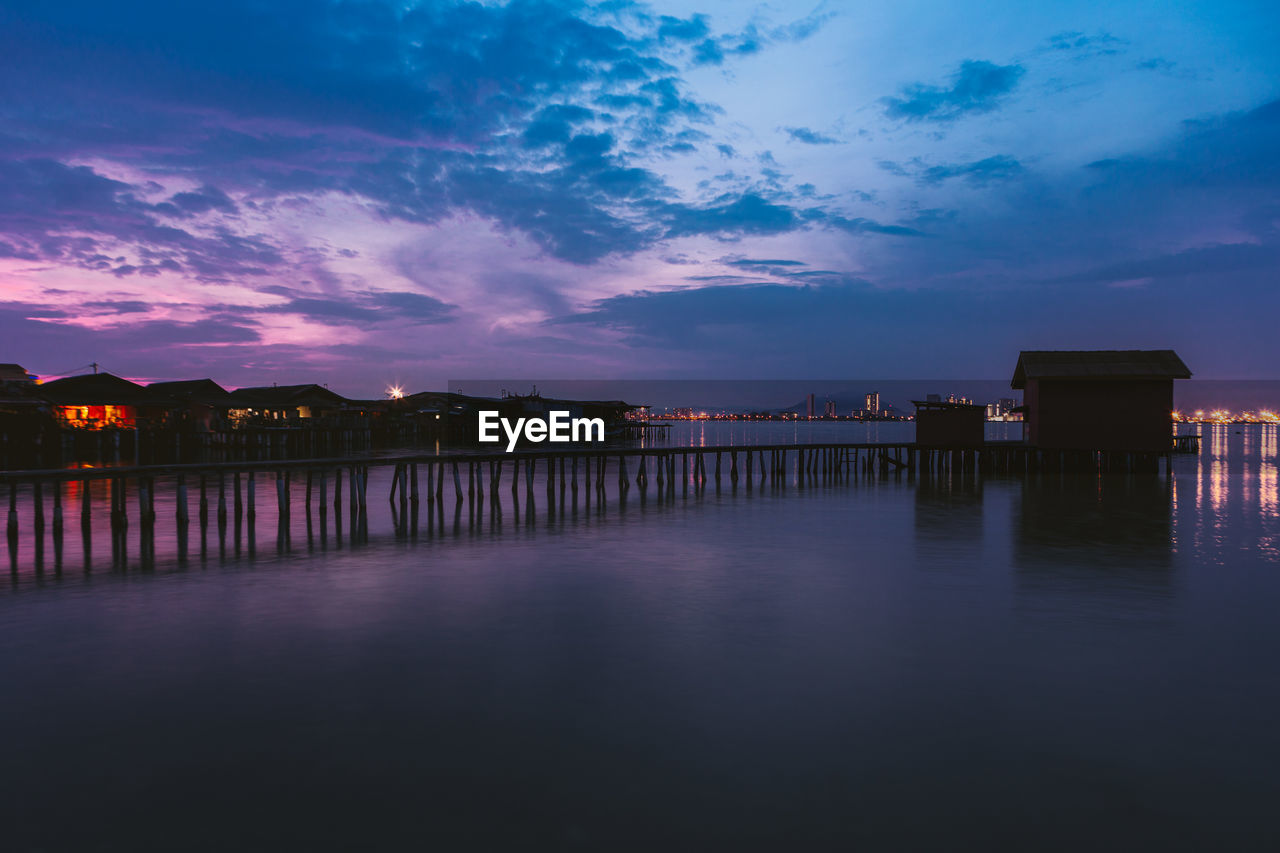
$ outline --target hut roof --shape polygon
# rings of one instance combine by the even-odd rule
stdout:
[[[253,407],[274,407],[324,405],[345,405],[350,401],[335,392],[316,384],[303,384],[286,386],[263,386],[240,388],[230,393],[233,402],[240,403]]]
[[[204,403],[226,403],[231,401],[231,394],[211,379],[206,379],[160,382],[150,383],[147,388],[179,399]]]
[[[127,405],[145,407],[175,407],[179,403],[173,397],[129,381],[109,373],[98,373],[68,377],[44,383],[38,387],[40,396],[55,404],[62,405]]]
[[[1011,383],[1013,389],[1024,389],[1027,381],[1033,379],[1128,379],[1189,378],[1192,373],[1173,350],[1100,350],[1096,351],[1021,351]]]

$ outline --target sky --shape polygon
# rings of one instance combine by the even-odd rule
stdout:
[[[1200,379],[1276,379],[1280,306],[1280,6],[1272,2],[892,2],[356,2],[0,2],[0,358],[51,378],[91,364],[140,381],[211,377],[227,386],[318,381],[351,396],[377,396],[386,385],[440,389],[455,377],[597,378],[1009,377],[1020,349],[1175,348]]]

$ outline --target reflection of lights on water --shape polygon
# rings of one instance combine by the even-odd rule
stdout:
[[[1210,452],[1211,456],[1218,457],[1225,456],[1228,448],[1228,431],[1226,427],[1221,425],[1213,425],[1210,430],[1209,434]]]
[[[1226,462],[1221,458],[1215,458],[1210,466],[1209,489],[1209,498],[1212,509],[1217,513],[1222,509],[1226,501],[1229,486],[1227,477],[1228,471]]]
[[[1184,512],[1194,512],[1194,530],[1186,530],[1181,542],[1206,558],[1219,563],[1224,559],[1224,549],[1240,543],[1254,550],[1266,560],[1280,562],[1280,460],[1278,454],[1280,427],[1273,424],[1259,424],[1240,431],[1229,425],[1206,424],[1200,428],[1202,451],[1197,460],[1194,497],[1183,481]],[[1176,507],[1178,481],[1173,481],[1171,490]],[[1241,434],[1239,443],[1234,439],[1237,432]]]
[[[1260,462],[1258,484],[1258,497],[1261,510],[1272,514],[1276,513],[1278,500],[1277,487],[1277,427],[1272,425],[1262,427],[1259,445]]]
[[[1258,491],[1259,508],[1265,512],[1274,514],[1277,510],[1277,469],[1274,464],[1263,462],[1259,470]]]

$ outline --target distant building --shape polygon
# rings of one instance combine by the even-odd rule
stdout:
[[[837,415],[836,405],[835,401],[828,400],[825,404],[824,416],[829,417],[836,417]]]
[[[973,404],[936,401],[913,401],[916,408],[916,445],[929,448],[981,448],[985,440],[985,407]]]
[[[24,368],[17,364],[11,363],[0,363],[0,385],[34,385],[37,381],[37,377],[27,372]]]
[[[809,418],[813,418],[815,415],[815,396],[812,392],[807,395],[806,406],[806,413]]]
[[[865,395],[865,410],[872,415],[876,415],[880,413],[881,409],[880,396],[879,392],[871,392]]]
[[[1023,351],[1019,357],[1010,387],[1024,391],[1025,417],[1024,435],[1028,443],[1040,448],[1140,452],[1166,452],[1172,448],[1171,414],[1173,403],[1173,379],[1190,378],[1191,372],[1173,350],[1135,351]]]

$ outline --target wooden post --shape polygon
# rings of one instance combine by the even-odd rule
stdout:
[[[88,528],[91,523],[91,503],[90,480],[86,479],[81,481],[81,524],[82,528]]]
[[[148,497],[149,485],[147,477],[138,477],[137,496],[140,522],[144,527],[148,522]]]
[[[249,470],[247,477],[246,487],[247,509],[247,516],[251,519],[256,518],[256,492],[255,471]]]
[[[32,496],[33,500],[34,516],[34,525],[37,538],[42,535],[45,525],[42,483],[37,479],[33,484]]]
[[[359,488],[357,471],[357,467],[353,465],[348,467],[348,503],[349,517],[354,524],[358,515],[359,507],[359,499],[358,494]]]
[[[177,496],[176,519],[180,525],[185,525],[189,522],[188,515],[188,493],[185,475],[178,473],[177,480]]]

